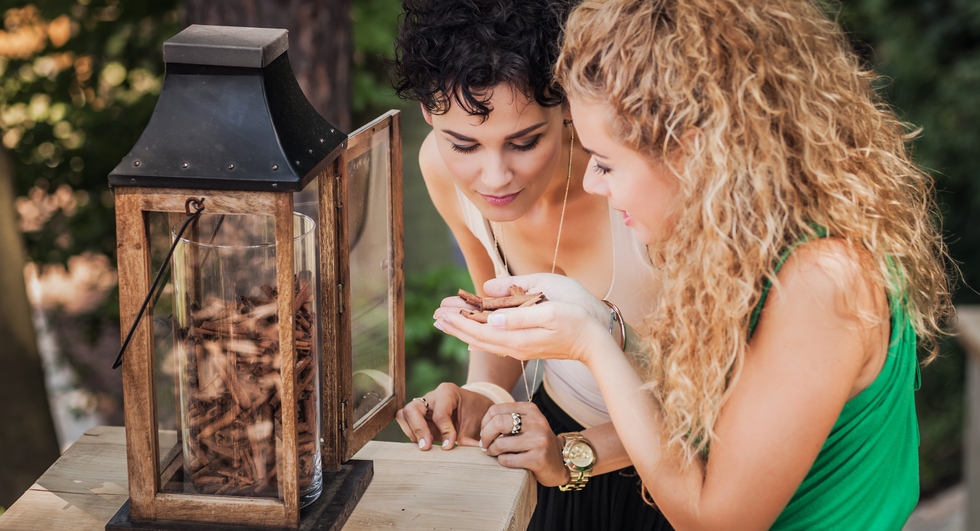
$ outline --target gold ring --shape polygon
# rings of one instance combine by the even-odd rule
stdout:
[[[421,397],[416,397],[412,399],[414,400],[412,401],[417,400],[422,402],[426,410],[428,410],[429,407],[427,402],[425,398]]]

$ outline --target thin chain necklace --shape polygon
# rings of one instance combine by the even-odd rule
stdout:
[[[574,148],[575,134],[574,128],[572,126],[570,144],[568,168],[566,178],[566,183],[556,240],[551,269],[553,275],[556,269],[557,259],[561,238],[564,219],[566,210],[568,194],[569,190]],[[509,272],[506,256],[497,240],[497,234],[499,231],[503,242],[503,236],[502,225],[499,224],[498,230],[492,231],[494,240],[495,247],[500,254],[503,261],[504,269]],[[521,360],[522,376],[528,402],[530,402],[532,397],[530,390],[530,386],[527,379],[525,362]],[[540,360],[536,360],[532,382],[536,382]]]

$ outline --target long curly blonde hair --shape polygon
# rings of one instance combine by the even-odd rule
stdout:
[[[875,93],[876,74],[863,68],[842,31],[824,6],[805,0],[586,0],[571,14],[566,27],[562,52],[556,67],[557,79],[571,97],[611,106],[613,135],[625,146],[665,161],[677,149],[686,149],[685,165],[673,169],[681,184],[681,199],[670,235],[650,252],[661,263],[664,284],[659,306],[643,327],[650,350],[648,388],[660,399],[665,425],[665,447],[691,465],[711,442],[721,407],[735,386],[745,356],[750,316],[760,299],[763,279],[775,281],[774,268],[782,252],[821,225],[832,236],[865,249],[874,261],[873,280],[906,310],[931,362],[950,310],[948,258],[941,235],[932,179],[911,161],[907,143],[916,135]]]

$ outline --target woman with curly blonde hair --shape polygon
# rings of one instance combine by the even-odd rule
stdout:
[[[583,184],[588,192],[606,196],[649,249],[663,276],[659,304],[637,333],[617,323],[617,312],[585,292],[575,281],[549,274],[491,280],[483,287],[488,294],[504,294],[510,282],[545,294],[549,302],[528,308],[497,310],[486,325],[473,323],[446,308],[437,313],[439,327],[478,349],[520,358],[565,358],[583,361],[595,375],[617,430],[651,498],[676,529],[786,529],[900,529],[918,501],[918,430],[912,394],[919,384],[918,346],[930,362],[950,308],[946,250],[940,235],[931,179],[910,160],[908,127],[876,96],[876,76],[862,67],[840,28],[818,4],[805,0],[586,0],[570,15],[557,71],[592,164]],[[488,421],[480,435],[491,456],[506,427]]]

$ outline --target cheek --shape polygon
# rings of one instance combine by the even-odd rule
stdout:
[[[481,167],[480,158],[478,154],[468,154],[458,153],[447,147],[440,147],[440,153],[454,180],[461,183],[468,183],[478,178]]]
[[[510,158],[511,162],[511,170],[515,176],[522,180],[529,181],[540,179],[546,185],[550,181],[541,177],[550,176],[561,158],[561,143],[553,143],[546,145],[543,140],[541,144],[535,149],[525,152],[515,152]]]

